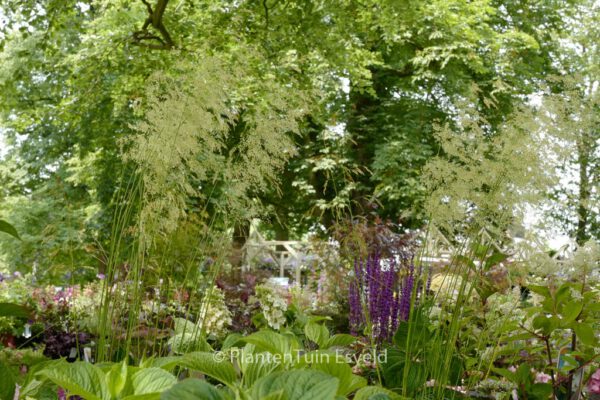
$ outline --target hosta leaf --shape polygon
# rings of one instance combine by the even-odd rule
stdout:
[[[39,372],[39,375],[53,382],[68,391],[70,395],[77,395],[82,397],[86,400],[110,400],[110,395],[105,382],[105,375],[101,369],[87,362],[63,363],[61,362],[46,368]]]
[[[151,360],[147,363],[146,367],[155,367],[170,371],[176,366],[178,365],[181,360],[181,356],[169,356],[167,357],[159,357]]]
[[[339,383],[338,379],[332,377],[319,371],[303,370],[291,370],[293,371],[280,372],[271,374],[263,378],[257,382],[252,389],[252,397],[258,399],[262,399],[275,393],[282,391],[286,400],[334,400],[337,392]]]
[[[176,334],[182,334],[186,333],[194,335],[200,334],[201,330],[199,326],[192,322],[184,318],[174,318],[174,330]]]
[[[209,351],[213,349],[210,346],[202,336],[198,333],[184,333],[176,334],[168,340],[168,345],[171,346],[172,351],[177,354],[182,354],[193,351]]]
[[[242,339],[248,343],[254,344],[259,351],[267,351],[273,354],[277,354],[285,357],[289,357],[289,355],[295,356],[296,350],[300,347],[294,341],[293,339],[272,331],[267,331],[265,330],[256,332]]]
[[[203,380],[189,378],[178,383],[161,394],[160,399],[162,400],[226,400],[231,398],[230,396],[216,388],[212,385]]]
[[[318,345],[320,348],[324,348],[329,340],[330,334],[327,328],[323,325],[313,322],[308,322],[304,328],[304,332],[307,338]]]
[[[134,391],[134,395],[143,395],[147,394],[160,393],[174,385],[178,380],[170,373],[160,368],[152,367],[154,368],[148,368],[142,369],[135,373],[132,378],[132,382]]]
[[[236,346],[236,344],[240,343],[243,337],[244,336],[239,333],[230,333],[225,339],[221,347],[221,351],[223,351],[235,346]]]
[[[128,370],[126,362],[121,362],[123,363],[118,363],[113,366],[106,375],[106,380],[108,389],[110,394],[112,398],[116,398],[123,390],[127,381],[127,375]]]
[[[184,355],[179,365],[187,368],[201,372],[229,386],[234,386],[237,379],[237,375],[232,363],[228,360],[217,357],[218,353],[200,352],[195,352]]]
[[[345,396],[367,385],[367,381],[363,378],[353,374],[351,368],[342,357],[338,357],[335,353],[330,354],[322,353],[311,353],[310,359],[312,359],[312,368],[321,371],[338,379],[339,383],[338,395]]]
[[[354,343],[357,339],[356,337],[349,334],[336,334],[329,338],[329,339],[324,347],[326,349],[330,348],[335,346],[344,347],[348,346]]]
[[[278,363],[269,358],[270,353],[260,353],[258,354],[250,355],[251,358],[244,363],[240,362],[240,366],[242,367],[243,377],[243,386],[249,388],[257,381],[261,378],[275,371],[281,370],[283,368],[281,363]]]
[[[376,386],[367,386],[358,390],[355,395],[353,400],[387,400],[385,399],[394,400],[401,400],[405,399],[405,398],[389,390],[382,387]]]

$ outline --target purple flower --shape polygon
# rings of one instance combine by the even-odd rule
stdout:
[[[398,325],[398,319],[407,320],[409,316],[413,291],[415,284],[415,270],[414,265],[407,266],[408,273],[401,283],[398,279],[398,272],[407,262],[397,265],[393,257],[382,259],[379,253],[375,252],[369,255],[366,260],[356,259],[354,263],[354,278],[349,287],[349,297],[350,313],[349,318],[351,332],[356,335],[368,320],[372,333],[376,340],[380,344],[391,339]]]
[[[100,280],[104,280],[106,277],[106,275],[102,273],[99,273],[95,276]]]
[[[427,294],[430,292],[432,279],[432,268],[430,267],[429,266],[427,274],[427,278],[425,290],[425,294]]]
[[[599,369],[595,371],[595,372],[590,378],[589,382],[588,383],[588,389],[589,393],[594,394],[600,394],[600,369]]]

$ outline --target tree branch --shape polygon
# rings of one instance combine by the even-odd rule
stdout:
[[[145,20],[141,30],[134,32],[132,36],[134,44],[154,49],[170,49],[176,46],[175,44],[163,23],[163,17],[169,0],[158,0],[154,8],[151,5],[147,0],[141,0],[146,7],[149,16]],[[160,35],[160,36],[150,33],[148,29],[151,25]]]

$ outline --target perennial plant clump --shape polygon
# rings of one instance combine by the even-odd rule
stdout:
[[[411,308],[417,299],[415,294],[423,290],[422,268],[415,269],[413,248],[414,244],[411,238],[395,233],[393,228],[379,222],[373,227],[359,224],[353,228],[358,234],[366,251],[355,251],[361,248],[354,243],[349,243],[355,250],[353,273],[349,287],[349,320],[351,332],[357,334],[362,331],[375,338],[378,344],[389,340],[395,332],[399,320],[404,321],[408,320]]]
[[[225,302],[225,298],[223,292],[216,285],[212,289],[207,291],[202,302],[199,315],[199,322],[207,336],[215,338],[223,338],[228,332],[228,328],[232,323],[231,313],[228,308]]]
[[[282,287],[277,287],[273,284],[265,283],[255,287],[255,294],[260,304],[261,310],[270,328],[277,330],[281,329],[285,324],[286,320],[285,314],[288,308],[285,291]]]

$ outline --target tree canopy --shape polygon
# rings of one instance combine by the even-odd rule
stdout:
[[[342,215],[371,215],[402,221],[405,227],[416,228],[430,221],[433,211],[447,203],[448,187],[465,184],[472,195],[488,191],[494,174],[519,176],[524,188],[532,182],[527,162],[535,163],[537,190],[548,197],[562,227],[573,232],[581,242],[598,233],[598,99],[597,4],[586,0],[530,2],[506,0],[435,0],[430,2],[355,0],[176,1],[172,0],[40,0],[12,2],[0,7],[0,127],[6,146],[0,164],[0,217],[14,224],[24,241],[16,247],[9,236],[0,237],[1,262],[12,269],[41,271],[48,279],[76,264],[85,275],[103,268],[117,210],[141,165],[145,172],[142,192],[147,201],[136,212],[158,215],[168,232],[211,224],[244,238],[249,217],[259,217],[278,238],[297,237],[319,226],[329,227]],[[554,118],[552,135],[573,145],[573,157],[559,161],[563,169],[578,170],[570,185],[556,185],[556,176],[545,176],[534,140],[550,118]],[[462,208],[482,207],[462,192],[455,191]],[[457,174],[453,182],[431,173],[436,169]],[[501,197],[515,188],[510,178],[498,193]],[[516,223],[514,210],[493,210],[511,215],[506,224]],[[459,158],[466,150],[469,160]]]

